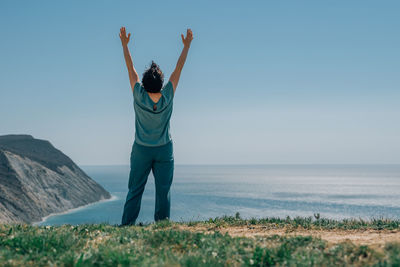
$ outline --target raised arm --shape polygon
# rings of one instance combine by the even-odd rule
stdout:
[[[133,65],[132,59],[128,48],[128,44],[130,39],[130,32],[127,36],[126,33],[125,27],[121,27],[119,36],[120,36],[121,41],[123,49],[124,56],[129,75],[130,84],[133,92],[134,88],[134,86],[139,80],[138,74],[137,73]]]
[[[184,45],[183,49],[179,58],[176,66],[175,69],[171,75],[170,80],[173,86],[174,94],[180,78],[181,72],[185,63],[190,46],[191,42],[193,39],[193,35],[191,29],[187,29],[186,39],[182,33],[181,35],[182,41]]]

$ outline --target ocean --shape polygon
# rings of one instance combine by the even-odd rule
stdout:
[[[185,221],[204,220],[225,215],[234,215],[238,211],[243,218],[312,216],[318,212],[321,217],[337,219],[350,218],[360,218],[364,219],[381,218],[400,219],[400,165],[176,165],[174,179],[171,189],[171,221]],[[99,202],[61,214],[47,217],[40,225],[82,224],[87,223],[103,223],[116,224],[120,223],[127,190],[129,171],[129,166],[80,166],[84,171],[113,195],[112,200]],[[137,222],[149,223],[153,221],[155,198],[154,177],[150,174],[143,196],[141,209]]]

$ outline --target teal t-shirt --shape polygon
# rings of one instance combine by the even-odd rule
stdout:
[[[134,95],[135,125],[135,140],[138,144],[146,146],[160,146],[166,144],[172,140],[170,133],[170,120],[173,108],[173,101],[174,93],[172,84],[170,81],[162,88],[161,93],[162,95],[157,103],[154,103],[142,85],[138,81],[134,86],[133,97]]]

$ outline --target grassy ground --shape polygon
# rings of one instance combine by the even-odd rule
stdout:
[[[385,231],[396,232],[400,230],[400,221],[386,220],[374,220],[370,221],[354,220],[339,221],[322,219],[317,215],[313,218],[293,218],[281,219],[273,218],[242,220],[238,214],[233,217],[226,216],[201,222],[178,223],[167,221],[142,226],[118,227],[104,224],[71,226],[67,225],[55,227],[22,225],[0,225],[0,266],[127,266],[131,265],[146,266],[268,266],[272,265],[295,266],[341,266],[345,265],[364,266],[400,266],[400,243],[388,242],[378,248],[371,246],[353,243],[349,241],[333,243],[314,236],[296,235],[289,234],[297,229],[304,231],[320,230],[329,231],[345,231],[349,230],[366,231]],[[265,229],[284,229],[288,234],[278,235],[233,236],[222,230],[241,226],[246,227],[261,226]]]

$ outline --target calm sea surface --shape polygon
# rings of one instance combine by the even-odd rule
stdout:
[[[243,218],[259,217],[313,216],[314,213],[320,213],[322,217],[339,219],[344,218],[395,218],[400,219],[400,165],[220,165],[176,165],[174,180],[171,190],[171,220],[178,221],[201,220],[224,215],[233,215],[238,211]],[[94,223],[101,223],[120,224],[127,189],[129,166],[83,166],[82,169],[91,177],[99,183],[114,196],[114,200],[93,204],[66,214],[51,216],[40,224],[48,225]],[[150,174],[142,200],[142,207],[137,222],[152,222],[155,202],[154,177]]]

